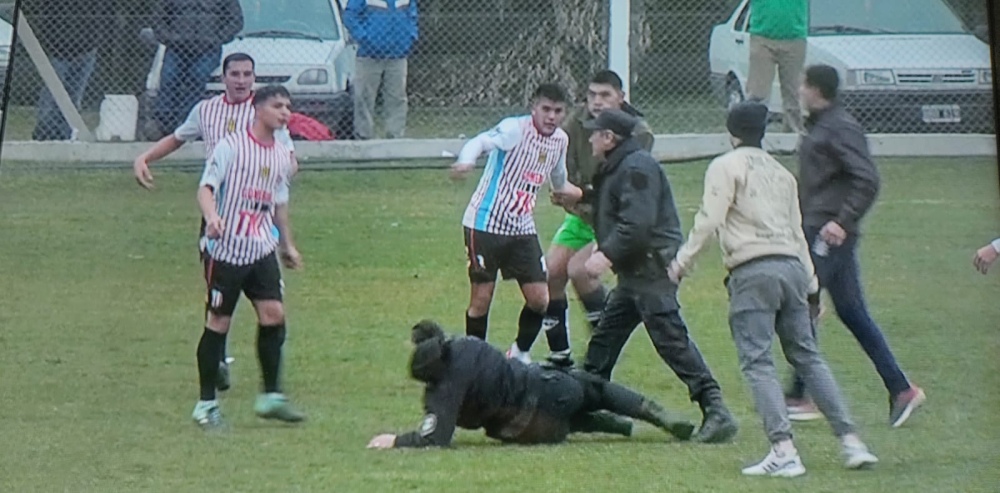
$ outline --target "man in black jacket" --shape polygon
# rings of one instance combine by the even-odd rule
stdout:
[[[474,430],[482,428],[489,437],[508,443],[525,444],[560,443],[572,432],[603,432],[631,436],[632,423],[620,416],[628,416],[648,422],[682,440],[690,439],[695,424],[675,416],[653,401],[629,389],[582,371],[555,366],[545,367],[508,358],[496,348],[476,336],[448,338],[439,325],[425,319],[411,329],[411,340],[415,345],[410,364],[411,377],[425,383],[424,406],[425,415],[418,429],[401,435],[387,434],[376,435],[368,444],[368,448],[414,448],[450,446],[456,427]]]
[[[636,118],[620,110],[608,110],[584,124],[592,133],[590,139],[594,155],[604,160],[594,177],[592,190],[585,191],[584,201],[592,205],[597,248],[584,266],[592,276],[599,276],[610,268],[618,275],[618,285],[612,293],[589,343],[584,366],[585,370],[608,379],[624,345],[639,322],[643,322],[658,354],[687,386],[691,400],[699,403],[703,413],[702,425],[694,439],[699,442],[712,443],[728,441],[736,435],[738,426],[723,402],[720,388],[692,339],[679,312],[677,286],[668,277],[667,268],[683,241],[680,223],[669,182],[658,162],[633,136]]]
[[[166,47],[161,70],[159,92],[153,117],[158,121],[160,133],[176,128],[198,100],[202,99],[211,73],[221,65],[222,46],[232,40],[244,27],[243,13],[238,0],[159,0],[154,11],[152,30],[156,40]]]
[[[800,88],[800,98],[809,113],[806,123],[808,134],[803,138],[800,148],[799,193],[805,236],[811,246],[811,255],[821,287],[827,291],[843,324],[852,332],[875,366],[889,394],[889,422],[892,427],[901,426],[926,399],[923,390],[909,382],[898,365],[879,327],[872,319],[866,304],[860,278],[857,250],[861,222],[876,199],[880,185],[879,175],[869,152],[867,141],[860,124],[836,102],[839,80],[836,69],[827,65],[816,65],[808,68]],[[806,419],[817,417],[800,378],[796,378],[786,397],[790,418]]]

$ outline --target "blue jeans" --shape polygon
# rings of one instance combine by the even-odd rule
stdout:
[[[52,57],[50,61],[55,71],[76,108],[79,109],[87,86],[96,66],[97,50],[95,49],[72,58],[62,58]],[[42,86],[36,106],[37,114],[32,138],[39,141],[50,140],[69,140],[72,135],[72,130],[56,103],[53,96],[47,87]]]
[[[811,255],[821,287],[826,290],[833,302],[838,318],[852,333],[874,365],[891,397],[893,397],[910,388],[909,382],[897,364],[893,354],[880,328],[872,318],[867,307],[861,282],[857,250],[858,236],[851,233],[841,246],[830,246],[827,256],[819,256],[811,250]],[[803,398],[805,392],[804,385],[797,374],[786,397]],[[810,246],[814,245],[820,229],[807,227],[804,231]]]
[[[181,124],[194,105],[203,98],[211,74],[221,63],[221,48],[193,53],[166,48],[161,70],[160,87],[155,106],[154,117],[164,132],[170,132]]]

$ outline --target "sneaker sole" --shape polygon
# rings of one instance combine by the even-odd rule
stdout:
[[[845,463],[845,467],[849,469],[854,470],[864,469],[874,465],[878,463],[878,458],[873,455],[869,454],[867,455],[863,455],[859,457],[850,459]]]
[[[788,420],[799,422],[812,421],[820,419],[823,417],[821,413],[815,412],[802,412],[798,413],[788,413]]]
[[[801,465],[798,465],[794,467],[784,468],[770,473],[766,472],[761,474],[744,472],[741,473],[746,476],[757,477],[769,477],[792,478],[801,476],[806,473],[805,467]]]
[[[918,391],[918,392],[916,397],[905,406],[902,413],[895,421],[891,423],[891,427],[898,428],[907,421],[914,411],[924,403],[927,397],[922,389]]]

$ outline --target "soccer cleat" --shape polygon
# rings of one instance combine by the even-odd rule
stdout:
[[[278,393],[267,393],[258,396],[254,407],[254,410],[257,416],[264,419],[274,419],[285,422],[294,423],[300,422],[306,419],[305,415],[292,407],[288,399],[285,395]]]
[[[906,422],[915,410],[925,402],[926,398],[924,391],[920,388],[912,385],[908,390],[902,392],[893,398],[890,403],[890,424],[893,428],[897,428]]]
[[[842,451],[845,458],[845,467],[849,469],[861,469],[878,463],[878,458],[868,450],[869,449],[861,442],[854,444],[844,444]]]
[[[796,399],[786,398],[786,405],[788,417],[790,421],[810,421],[819,419],[823,417],[822,413],[818,409],[814,402],[810,399]]]
[[[192,413],[192,419],[204,430],[209,431],[221,429],[224,425],[221,413],[217,401],[198,401]]]
[[[545,359],[554,367],[566,368],[570,368],[574,366],[574,362],[571,356],[570,350],[563,351],[553,352]]]
[[[219,368],[217,376],[216,387],[218,391],[224,391],[228,390],[231,386],[230,376],[230,372],[228,363],[220,362]]]
[[[531,364],[531,360],[529,352],[523,352],[518,348],[515,342],[506,353],[507,359],[516,359],[527,365]]]
[[[800,476],[807,473],[799,455],[796,450],[781,452],[777,450],[778,446],[773,446],[767,456],[759,463],[742,469],[742,474],[749,476],[765,476],[790,478]]]

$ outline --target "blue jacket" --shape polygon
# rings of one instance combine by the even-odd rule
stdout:
[[[415,42],[418,38],[417,9],[417,0],[349,0],[344,16],[345,24],[351,35],[358,43],[357,57],[391,59],[405,58],[409,55]]]

